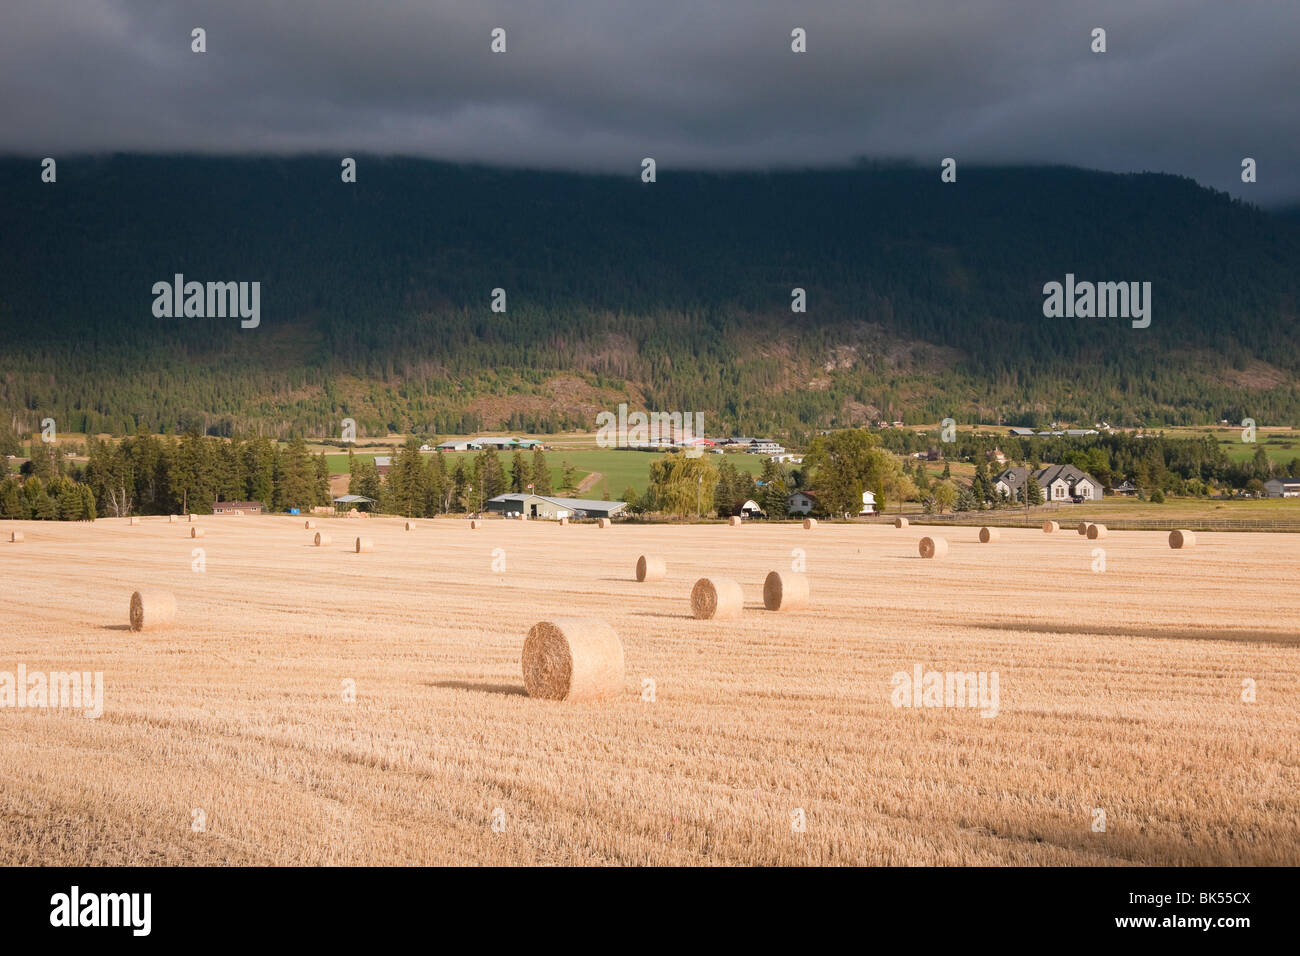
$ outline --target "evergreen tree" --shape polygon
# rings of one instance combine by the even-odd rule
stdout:
[[[0,482],[0,518],[19,519],[26,517],[26,508],[20,490],[21,486],[15,478],[9,477]]]
[[[1044,504],[1044,498],[1042,489],[1032,472],[1028,476],[1026,487],[1027,503],[1030,507]]]
[[[24,482],[23,491],[28,519],[51,520],[57,518],[57,512],[55,502],[49,496],[41,479],[33,477]]]
[[[89,487],[83,484],[77,486],[77,490],[81,505],[80,511],[77,520],[85,520],[92,521],[96,519],[97,513],[94,494]]]
[[[762,485],[760,504],[770,518],[783,518],[787,516],[787,501],[790,491],[785,471],[781,464],[770,460],[764,463],[761,477]]]
[[[369,498],[378,503],[381,495],[381,482],[379,473],[372,457],[363,457],[355,460],[354,468],[349,480],[349,494],[358,495]],[[358,510],[371,511],[371,505],[363,503]]]
[[[541,447],[534,450],[531,473],[534,486],[533,492],[539,495],[548,496],[552,494],[552,480],[549,468],[546,463],[545,456]]]
[[[516,450],[513,454],[510,475],[510,491],[517,493],[524,493],[529,490],[527,486],[534,483],[528,466],[520,452]]]
[[[477,463],[479,467],[481,487],[480,503],[484,504],[492,498],[501,495],[506,491],[507,481],[498,453],[495,448],[489,447],[480,455]]]
[[[969,485],[962,483],[957,486],[957,495],[954,507],[957,512],[968,512],[976,509],[976,505],[975,498]]]
[[[270,440],[263,436],[246,443],[243,450],[244,474],[246,485],[245,496],[247,500],[260,502],[266,507],[272,507],[274,500],[276,459],[275,450]]]
[[[285,511],[294,508],[307,512],[315,504],[317,492],[316,471],[304,440],[298,436],[278,455],[278,475],[273,494],[275,510]]]
[[[470,478],[463,459],[458,459],[453,475],[450,490],[452,501],[452,505],[462,512],[468,512],[473,510],[468,489],[470,485]],[[451,511],[451,506],[447,509]]]
[[[429,503],[426,509],[426,513],[432,515],[449,511],[451,507],[450,480],[446,472],[445,461],[441,452],[437,452],[429,457],[427,464],[427,477],[426,482]]]
[[[385,510],[410,517],[425,517],[425,504],[428,496],[427,473],[419,448],[420,440],[411,436],[395,459],[388,474],[385,495]]]

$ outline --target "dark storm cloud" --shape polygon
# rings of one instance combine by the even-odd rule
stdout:
[[[654,156],[662,167],[755,167],[836,164],[860,155],[967,162],[1060,162],[1105,169],[1171,171],[1264,203],[1300,199],[1300,5],[1291,0],[1105,0],[1088,3],[1016,0],[707,3],[700,0],[473,2],[469,0],[146,2],[126,0],[6,0],[0,10],[0,150],[42,155],[101,150],[387,152],[520,165],[638,172],[642,156]],[[1251,188],[1239,183],[1242,156],[1258,159],[1260,182]],[[809,53],[790,53],[790,30],[807,29]],[[190,53],[190,29],[208,30],[208,53]],[[508,53],[489,53],[490,30],[507,29]],[[1090,52],[1090,30],[1107,29],[1108,53]]]

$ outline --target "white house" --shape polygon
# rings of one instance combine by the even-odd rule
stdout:
[[[860,516],[867,515],[871,515],[876,513],[876,506],[874,493],[870,491],[864,491],[862,494],[862,509],[859,513]]]
[[[808,515],[817,505],[815,496],[802,491],[797,491],[787,496],[786,504],[788,513],[792,515]]]

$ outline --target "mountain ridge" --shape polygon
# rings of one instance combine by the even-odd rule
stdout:
[[[0,408],[26,430],[48,414],[69,431],[204,430],[214,434],[333,435],[342,417],[355,418],[361,435],[393,431],[463,432],[496,427],[542,432],[592,425],[591,408],[627,400],[655,409],[703,412],[721,428],[796,436],[878,415],[888,418],[1191,424],[1250,416],[1267,424],[1300,421],[1300,219],[1264,211],[1174,175],[1100,173],[1064,167],[962,167],[954,185],[911,165],[870,164],[829,170],[719,174],[659,170],[657,181],[358,156],[358,183],[340,183],[337,156],[230,158],[112,155],[61,159],[56,184],[40,183],[38,160],[0,159],[5,228],[0,230]],[[1042,286],[1071,273],[1088,280],[1153,282],[1152,328],[1106,319],[1064,325],[1044,319]],[[243,331],[235,319],[154,319],[150,286],[179,272],[198,281],[261,281],[263,324]],[[789,311],[795,287],[806,289],[808,312]],[[495,288],[506,289],[506,313],[489,308]]]

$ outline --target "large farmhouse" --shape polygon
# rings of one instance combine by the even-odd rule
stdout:
[[[510,493],[493,497],[486,502],[486,510],[507,514],[518,514],[533,518],[556,520],[563,518],[599,518],[612,517],[626,508],[626,502],[554,497],[520,493]]]
[[[1040,487],[1045,501],[1068,501],[1076,497],[1086,500],[1101,500],[1103,492],[1102,486],[1096,479],[1072,465],[1048,465],[1033,473],[1032,478]],[[1005,470],[994,479],[994,489],[1006,495],[1014,502],[1030,478],[1028,469],[1021,467],[1012,467]]]

